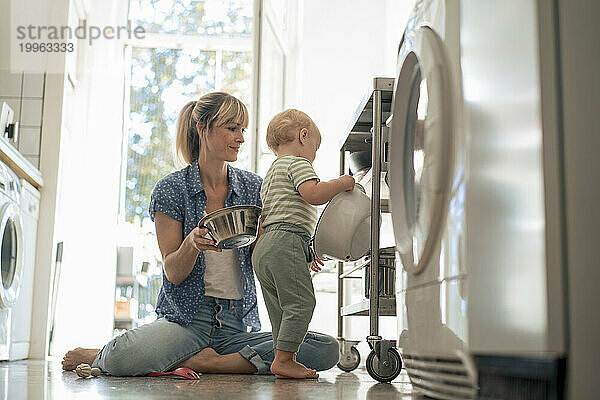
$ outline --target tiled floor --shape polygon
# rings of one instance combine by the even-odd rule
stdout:
[[[85,399],[214,399],[234,400],[239,399],[257,400],[336,399],[344,400],[365,399],[374,400],[393,399],[404,400],[421,398],[413,394],[408,378],[404,372],[391,384],[376,383],[362,367],[351,373],[344,373],[336,368],[321,373],[318,381],[283,380],[268,376],[244,375],[204,375],[197,381],[184,380],[168,377],[152,377],[124,378],[105,376],[81,379],[73,372],[62,372],[59,361],[18,361],[16,362],[0,362],[0,399],[4,400],[37,399],[41,400],[78,398]]]

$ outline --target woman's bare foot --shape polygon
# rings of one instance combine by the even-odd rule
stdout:
[[[63,358],[62,365],[64,370],[74,370],[79,364],[84,363],[91,365],[101,349],[87,349],[78,347],[78,348],[67,352]]]
[[[197,372],[206,373],[252,373],[256,372],[256,367],[238,353],[222,355],[219,354],[213,349],[209,347],[202,350],[177,366],[190,368]]]
[[[212,362],[220,356],[213,348],[207,347],[202,350],[194,356],[196,362],[200,364],[207,365],[207,366],[211,364],[211,362]]]
[[[319,376],[315,370],[311,369],[296,361],[294,353],[278,350],[277,349],[275,358],[271,365],[270,371],[278,378],[314,379],[318,378]]]

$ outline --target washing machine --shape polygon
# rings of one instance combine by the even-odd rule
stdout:
[[[441,399],[489,398],[500,399],[549,399],[560,390],[565,357],[563,291],[560,268],[552,261],[558,225],[546,221],[561,218],[553,202],[560,193],[544,193],[544,172],[553,162],[542,153],[541,105],[535,0],[492,2],[447,0],[417,0],[400,45],[390,127],[389,171],[390,205],[397,253],[396,294],[398,321],[398,348],[414,389],[428,396]]]
[[[399,337],[398,347],[414,389],[432,397],[445,398],[468,398],[474,396],[477,380],[473,362],[468,353],[468,339],[466,282],[467,270],[463,259],[465,236],[465,141],[461,115],[462,105],[460,54],[460,2],[456,0],[422,0],[416,2],[399,48],[390,133],[390,165],[388,177],[390,189],[391,211],[397,252],[396,293]]]
[[[1,268],[0,305],[0,360],[8,360],[10,356],[10,347],[13,321],[19,317],[13,314],[13,307],[17,304],[20,294],[23,281],[24,252],[23,229],[23,223],[20,208],[21,187],[18,178],[6,165],[0,163],[0,246],[1,254],[0,258]]]
[[[35,264],[37,228],[38,222],[40,197],[40,193],[35,187],[25,180],[20,180],[21,186],[20,206],[22,221],[23,272],[22,273],[20,293],[16,302],[12,309],[12,316],[9,355],[10,360],[28,359],[31,336],[31,326]]]

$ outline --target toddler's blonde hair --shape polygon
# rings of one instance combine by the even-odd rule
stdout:
[[[306,128],[311,135],[317,129],[316,126],[312,119],[305,113],[296,109],[287,109],[275,115],[270,122],[267,129],[266,139],[268,147],[275,152],[280,145],[292,142],[296,137],[297,134],[301,129]]]

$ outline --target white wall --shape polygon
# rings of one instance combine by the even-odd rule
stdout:
[[[305,0],[303,10],[304,16],[300,57],[301,70],[299,86],[298,107],[309,114],[318,125],[323,136],[323,140],[315,164],[318,173],[326,180],[338,175],[338,143],[359,101],[373,78],[377,76],[393,77],[395,73],[397,48],[414,0],[399,1],[333,0],[325,2],[314,0]]]
[[[123,90],[123,58],[122,47],[115,41],[95,41],[91,46],[82,46],[79,50],[77,77],[78,85],[74,88],[66,86],[61,151],[60,179],[56,229],[56,241],[64,241],[63,261],[51,354],[61,355],[68,349],[78,346],[87,347],[98,347],[103,345],[112,337],[116,259],[116,227],[118,208],[122,136]],[[87,23],[99,26],[124,24],[126,20],[127,3],[119,1],[93,1],[87,16]]]
[[[396,69],[396,59],[397,49],[409,15],[415,0],[394,1],[340,0],[321,1],[317,0],[303,0],[303,20],[301,29],[296,103],[287,104],[288,108],[294,106],[308,113],[318,125],[323,137],[321,146],[314,163],[316,171],[322,179],[327,180],[339,176],[339,139],[346,134],[345,130],[359,102],[373,78],[377,76],[394,77]],[[317,305],[310,329],[337,336],[337,313],[336,274],[332,272],[318,274],[313,281],[317,294]],[[366,317],[346,317],[344,338],[362,340],[359,346],[364,361],[368,352],[368,347],[364,341],[368,333],[369,323]],[[359,279],[346,280],[345,290],[347,295],[346,303],[354,302],[361,297],[362,289]],[[396,327],[395,318],[381,318],[380,333],[385,339],[396,339]]]

